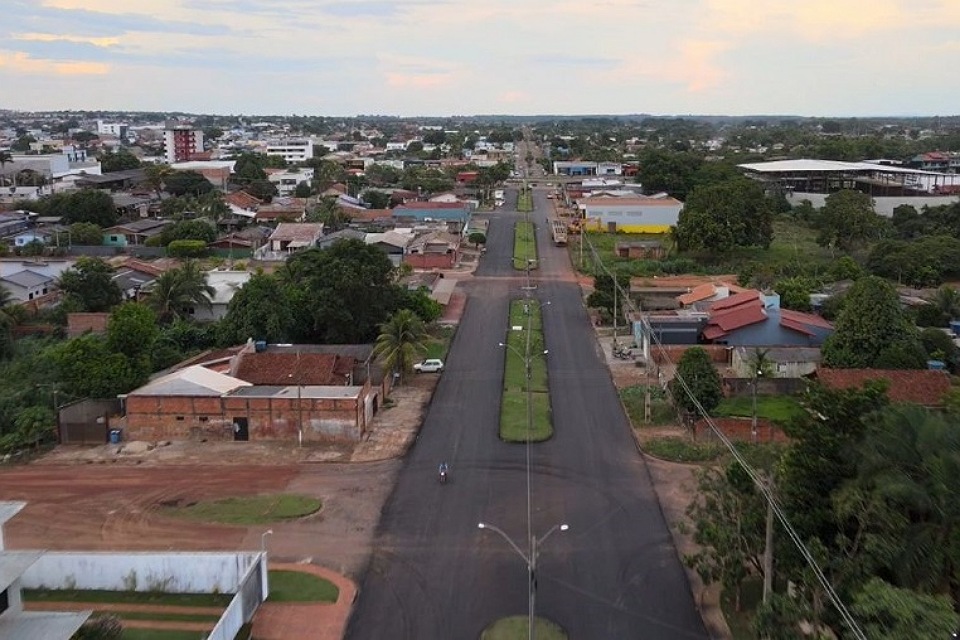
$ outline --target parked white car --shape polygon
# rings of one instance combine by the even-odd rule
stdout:
[[[414,364],[413,368],[416,373],[439,373],[443,371],[444,365],[443,361],[439,359],[427,359],[422,362]]]

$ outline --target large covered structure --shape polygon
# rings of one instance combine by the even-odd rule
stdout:
[[[882,161],[866,162],[847,162],[807,159],[798,159],[744,164],[738,165],[747,176],[763,182],[769,190],[782,193],[794,204],[808,199],[814,206],[821,207],[829,194],[846,189],[859,191],[870,195],[874,200],[877,213],[890,217],[894,208],[902,204],[909,204],[919,208],[923,206],[935,206],[957,202],[960,191],[960,174],[935,172],[912,169]]]

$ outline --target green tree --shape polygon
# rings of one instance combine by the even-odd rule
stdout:
[[[740,465],[734,461],[724,472],[714,469],[704,469],[698,473],[697,497],[689,506],[685,514],[694,528],[694,539],[700,550],[684,558],[686,563],[697,572],[706,584],[721,583],[725,594],[733,593],[735,610],[740,612],[741,586],[750,573],[763,574],[762,560],[764,548],[765,500]]]
[[[278,191],[276,185],[268,180],[264,179],[250,181],[245,188],[246,192],[262,201],[267,203],[271,202],[274,197],[278,195]]]
[[[914,640],[918,638],[951,638],[960,624],[960,616],[954,610],[949,597],[921,594],[908,589],[901,589],[891,585],[878,578],[873,578],[867,582],[855,596],[850,611],[860,624],[867,640]]]
[[[745,178],[737,178],[723,182],[695,188],[689,195],[674,230],[674,236],[680,251],[697,250],[719,253],[741,246],[753,246],[768,247],[773,237],[773,209],[760,184]]]
[[[165,182],[168,176],[172,174],[174,170],[168,164],[152,164],[145,167],[146,182],[155,192],[158,199],[162,201]]]
[[[95,224],[86,222],[79,222],[69,225],[69,235],[62,238],[62,244],[67,244],[67,242],[78,245],[100,246],[103,241],[103,232],[101,228]]]
[[[438,302],[429,296],[429,292],[424,286],[414,291],[408,291],[404,299],[401,303],[402,308],[412,310],[424,323],[430,323],[435,321],[441,317],[443,312],[443,306]]]
[[[400,307],[404,297],[404,290],[394,283],[394,267],[383,251],[360,240],[347,239],[335,243],[327,249],[311,249],[297,253],[290,258],[280,273],[282,281],[292,288],[292,308],[295,320],[294,338],[310,342],[341,344],[361,343],[374,339],[381,324]]]
[[[901,307],[896,289],[887,282],[874,276],[859,279],[846,294],[844,305],[835,322],[835,332],[827,338],[822,349],[824,366],[839,368],[878,368],[883,363],[889,367],[892,363],[898,368],[926,368],[914,326]]]
[[[666,192],[679,200],[685,200],[689,191],[693,189],[696,174],[703,162],[700,156],[690,153],[680,153],[659,149],[648,149],[640,156],[640,169],[637,178],[646,193]]]
[[[204,220],[183,220],[171,225],[166,226],[160,235],[162,245],[167,245],[176,240],[200,240],[206,243],[214,242],[217,236],[217,232],[213,225]]]
[[[287,291],[274,276],[261,273],[257,273],[235,294],[228,305],[227,314],[221,322],[219,329],[223,342],[229,344],[239,344],[250,338],[257,340],[265,340],[272,343],[284,343],[290,340],[293,317],[291,313],[291,301]]]
[[[939,310],[951,320],[960,317],[960,293],[955,288],[945,285],[938,289],[931,303],[936,306]]]
[[[316,207],[308,213],[307,218],[308,222],[323,222],[325,233],[331,233],[345,228],[351,219],[348,211],[339,205],[336,197],[325,197],[320,199]]]
[[[127,150],[122,149],[116,152],[107,152],[100,155],[98,159],[101,163],[101,168],[104,173],[136,169],[142,165],[139,160]]]
[[[391,200],[390,194],[378,190],[368,189],[361,194],[361,199],[373,209],[384,209],[388,208]]]
[[[224,132],[220,127],[212,126],[206,127],[203,131],[205,140],[217,140],[223,136]]]
[[[67,194],[57,194],[43,198],[37,203],[38,211],[44,215],[61,217],[65,223],[70,224],[81,222],[92,223],[104,228],[116,224],[118,217],[115,204],[109,194],[98,190],[86,189]]]
[[[476,231],[470,233],[468,237],[468,242],[472,244],[477,248],[481,245],[485,245],[487,240],[486,235],[481,232]]]
[[[108,321],[106,337],[108,348],[113,352],[122,353],[133,361],[140,360],[149,354],[160,333],[155,313],[146,305],[136,302],[128,302],[122,304],[114,309]]]
[[[799,276],[779,280],[774,287],[775,291],[780,295],[780,303],[783,308],[806,312],[811,310],[810,294],[816,289],[817,283],[810,278]]]
[[[148,291],[149,296],[146,301],[149,307],[154,311],[161,322],[168,322],[177,318],[185,318],[189,316],[189,309],[199,307],[210,307],[214,290],[207,282],[207,276],[196,261],[185,261],[179,268],[170,270],[162,274],[153,282]]]
[[[685,351],[678,362],[675,379],[670,382],[670,390],[676,404],[688,412],[693,413],[698,412],[698,406],[708,413],[718,406],[723,397],[721,377],[711,361],[708,352],[700,347],[691,347]],[[678,379],[682,379],[685,384],[681,384]]]
[[[72,636],[70,640],[121,640],[123,636],[123,627],[119,618],[114,615],[100,615],[90,619],[82,625],[80,629]]]
[[[109,398],[130,391],[143,383],[147,379],[142,371],[138,371],[124,354],[111,351],[101,337],[92,334],[88,334],[67,341],[53,348],[51,354],[58,371],[59,379],[62,383],[66,392],[77,397]]]
[[[882,234],[887,221],[875,212],[872,200],[869,195],[854,190],[842,190],[828,196],[820,213],[817,223],[819,230],[817,241],[821,246],[833,246],[844,251],[849,251],[869,239],[876,239]]]
[[[203,257],[207,252],[207,243],[202,240],[174,240],[167,245],[167,253],[170,257],[191,259]]]
[[[380,333],[377,337],[374,348],[374,354],[387,370],[399,373],[399,383],[402,384],[406,375],[411,369],[418,356],[426,351],[425,343],[427,336],[423,322],[413,311],[402,309],[396,312],[384,323],[380,327]]]
[[[123,295],[119,287],[113,280],[114,269],[100,258],[82,257],[77,260],[75,265],[61,274],[59,281],[59,287],[65,295],[66,302],[76,309],[89,312],[103,312],[108,311],[122,301]]]
[[[308,198],[312,195],[313,191],[309,183],[304,181],[300,181],[297,185],[293,193],[294,197],[301,198]]]
[[[236,159],[234,167],[234,178],[241,184],[248,184],[256,180],[265,180],[267,176],[264,170],[265,162],[265,158],[261,154],[251,153],[242,153]]]
[[[207,193],[213,190],[214,186],[201,173],[194,171],[172,171],[164,180],[164,184],[167,192],[175,196],[181,196],[189,194],[195,196],[199,196]]]

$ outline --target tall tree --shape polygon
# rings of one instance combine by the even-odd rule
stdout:
[[[721,377],[711,361],[708,353],[702,347],[690,347],[684,352],[677,365],[676,377],[682,379],[685,384],[681,384],[678,379],[671,380],[670,389],[675,403],[687,411],[693,413],[698,411],[697,404],[706,412],[712,411],[721,402],[723,395]]]
[[[201,173],[194,171],[172,171],[164,180],[166,191],[175,196],[192,195],[197,197],[212,191],[214,187]]]
[[[375,341],[374,354],[383,364],[386,369],[400,374],[400,385],[413,365],[418,356],[426,351],[425,341],[427,336],[423,321],[414,313],[407,309],[401,309],[392,315],[385,323],[380,326],[380,333]]]
[[[846,294],[844,304],[835,323],[835,332],[827,338],[822,349],[824,364],[829,367],[842,368],[922,368],[926,366],[915,328],[901,307],[898,294],[892,285],[878,277],[871,276],[859,279]]]
[[[149,288],[147,302],[148,306],[153,310],[161,321],[166,322],[179,318],[189,317],[189,309],[199,307],[209,307],[215,291],[207,282],[207,277],[196,261],[185,261],[181,267],[167,271],[159,276]]]
[[[817,223],[819,234],[817,242],[823,246],[833,246],[845,251],[849,251],[870,238],[879,238],[886,226],[887,221],[875,212],[872,199],[866,194],[851,190],[842,190],[828,196],[820,213]]]
[[[867,640],[914,640],[918,638],[953,638],[960,623],[960,616],[954,610],[950,598],[920,594],[914,591],[895,587],[878,578],[873,578],[856,594],[851,606],[851,612],[861,625]]]
[[[166,178],[172,174],[173,170],[168,164],[150,164],[145,169],[146,182],[156,193],[158,200],[162,200]]]
[[[276,343],[286,342],[290,340],[293,317],[291,311],[291,301],[286,289],[275,276],[259,273],[252,276],[248,282],[234,295],[228,306],[227,314],[221,322],[219,329],[224,343],[235,344],[241,343],[250,338]]]
[[[89,312],[104,312],[119,304],[123,297],[122,292],[117,284],[113,280],[114,269],[100,258],[82,257],[77,260],[75,265],[61,274],[59,281],[59,287],[64,293],[69,304],[73,308]]]
[[[735,178],[723,182],[695,188],[689,195],[674,230],[674,236],[680,250],[701,250],[718,253],[742,246],[758,246],[766,248],[773,239],[773,211],[770,200],[765,196],[761,185],[745,178]]]

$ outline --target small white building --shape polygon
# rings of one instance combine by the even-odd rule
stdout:
[[[234,296],[251,278],[252,274],[248,271],[226,270],[215,270],[207,272],[207,283],[215,290],[209,307],[196,307],[190,310],[191,317],[198,321],[219,321],[226,316],[228,306]]]
[[[310,184],[314,176],[314,169],[310,168],[291,170],[275,173],[268,174],[268,180],[275,185],[280,196],[293,196],[297,186],[303,182]]]

